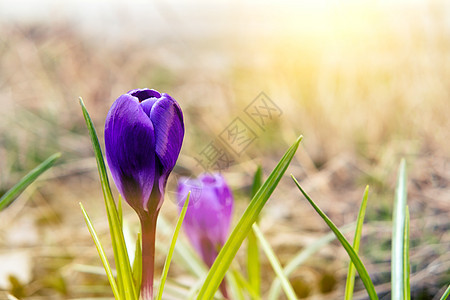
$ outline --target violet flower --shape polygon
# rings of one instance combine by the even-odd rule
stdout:
[[[140,218],[142,230],[142,271],[141,298],[146,299],[152,299],[153,289],[153,275],[156,220],[163,201],[165,187],[169,175],[174,167],[180,151],[184,135],[184,125],[182,111],[177,102],[167,94],[148,89],[137,89],[120,96],[111,107],[106,118],[105,131],[106,158],[115,183],[120,193],[127,202],[136,212]]]
[[[198,179],[182,178],[179,183],[177,196],[180,208],[182,207],[189,191],[191,191],[190,201],[183,224],[184,229],[191,243],[207,266],[211,267],[215,260],[220,250],[225,243],[228,237],[230,226],[234,201],[231,190],[222,176],[218,173],[213,175],[205,174],[200,175]],[[221,285],[222,294],[228,299],[224,281]]]

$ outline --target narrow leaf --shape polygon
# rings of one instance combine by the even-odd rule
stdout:
[[[141,282],[142,278],[142,256],[141,239],[141,235],[139,232],[136,241],[135,252],[132,271],[133,273],[133,277],[135,286],[137,293],[140,293]]]
[[[80,203],[79,203],[84,216],[84,218],[88,227],[90,233],[93,239],[100,257],[103,264],[104,268],[115,298],[116,300],[122,299],[120,296],[118,288],[111,268],[104,250],[99,239],[97,234],[89,217],[82,204]]]
[[[268,178],[253,198],[246,210],[218,255],[214,263],[210,269],[197,298],[198,300],[208,299],[212,299],[224,276],[242,243],[251,229],[252,224],[256,221],[262,209],[284,174],[292,159],[302,139],[301,135],[297,140],[288,150],[272,172]]]
[[[3,195],[0,199],[0,212],[13,202],[16,198],[18,196],[33,182],[43,173],[47,170],[52,167],[55,162],[62,155],[59,153],[55,153],[48,158],[43,162],[32,170],[26,175],[16,184]]]
[[[410,268],[409,247],[409,233],[410,219],[408,206],[406,206],[405,213],[405,218],[404,225],[405,223],[403,241],[404,239],[403,245],[404,243],[403,262],[404,269],[403,272],[404,278],[403,282],[404,290],[404,298],[405,300],[409,300],[411,299],[410,292]]]
[[[177,247],[175,247],[175,254],[179,264],[183,265],[186,269],[199,278],[203,278],[207,276],[206,275],[207,270],[205,264],[198,257],[188,245],[181,240],[177,241]],[[161,231],[165,235],[169,235],[169,226],[167,222],[161,214],[158,220],[158,225],[157,229]]]
[[[137,292],[133,281],[133,277],[126,247],[123,233],[118,211],[113,198],[101,149],[93,123],[89,115],[82,99],[80,98],[79,100],[89,133],[93,147],[96,159],[100,179],[106,207],[114,255],[117,271],[117,278],[119,290],[126,300],[137,300]]]
[[[296,179],[293,175],[290,175],[299,189],[303,195],[327,224],[334,233],[350,257],[358,272],[371,300],[378,299],[373,283],[367,271],[359,257],[346,239],[339,230],[329,218],[322,211],[313,201],[306,193],[302,188]]]
[[[258,246],[257,239],[252,229],[248,234],[247,241],[247,272],[250,285],[255,293],[257,297],[252,296],[253,299],[260,298],[261,274],[261,270]],[[262,169],[259,165],[255,173],[252,188],[251,195],[252,199],[255,196],[262,184]]]
[[[252,298],[253,299],[257,300],[261,300],[261,298],[258,292],[254,290],[252,286],[246,280],[241,273],[234,269],[232,273],[239,285],[240,286],[249,292],[249,293]]]
[[[252,227],[268,259],[278,278],[281,282],[281,284],[286,295],[289,300],[296,300],[297,298],[294,290],[288,279],[283,272],[282,268],[273,250],[270,245],[265,238],[257,225],[255,223]]]
[[[395,300],[404,299],[404,276],[403,272],[404,268],[403,264],[404,242],[405,214],[407,197],[406,182],[406,164],[404,159],[402,159],[400,164],[397,184],[395,198],[393,214],[392,246],[391,263],[391,299]]]
[[[356,254],[358,254],[362,232],[362,229],[364,221],[365,213],[367,205],[369,187],[367,185],[364,193],[362,202],[357,219],[357,223],[354,238],[353,244],[353,248]],[[355,280],[355,274],[356,270],[352,262],[350,260],[346,282],[345,297],[346,300],[351,300],[353,297],[354,286]]]
[[[164,286],[168,273],[172,257],[181,226],[185,216],[189,202],[190,194],[192,192],[189,192],[177,222],[173,236],[164,266],[162,276],[160,281],[160,285],[158,295],[156,299],[161,300],[163,294]]]
[[[311,256],[318,251],[324,246],[336,239],[336,235],[332,232],[330,232],[302,250],[286,265],[283,271],[286,277],[288,277]],[[279,279],[275,278],[272,283],[269,293],[268,300],[275,300],[279,299],[279,295],[281,290],[281,284]],[[341,232],[345,233],[349,231],[353,227],[354,223],[345,225],[341,228]]]
[[[450,285],[449,285],[440,299],[441,300],[447,300],[447,299],[450,295]]]
[[[235,276],[234,272],[228,272],[226,275],[226,279],[227,285],[229,288],[228,290],[231,295],[230,299],[239,300],[245,300],[242,290],[242,289],[239,282]]]

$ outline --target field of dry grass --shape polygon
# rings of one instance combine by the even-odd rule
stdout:
[[[450,279],[450,117],[450,30],[445,5],[435,1],[423,10],[407,10],[405,14],[394,16],[397,11],[358,9],[333,13],[324,28],[310,16],[297,25],[294,17],[273,19],[266,28],[258,16],[245,28],[246,15],[241,12],[221,36],[185,34],[180,19],[172,24],[173,35],[152,41],[135,33],[112,40],[104,40],[81,33],[70,23],[0,23],[0,196],[32,168],[54,152],[62,152],[62,157],[56,166],[22,194],[12,206],[0,213],[0,300],[4,289],[25,299],[77,299],[93,297],[113,297],[78,205],[80,201],[85,205],[104,241],[108,243],[108,229],[94,156],[77,99],[82,96],[101,136],[107,111],[118,96],[133,88],[148,87],[169,93],[178,100],[184,112],[187,132],[179,161],[169,181],[168,194],[161,214],[170,223],[175,222],[177,211],[173,192],[180,175],[196,175],[203,170],[194,160],[208,143],[215,140],[236,116],[249,123],[258,138],[240,155],[234,155],[234,163],[223,171],[235,192],[237,202],[235,216],[239,217],[245,208],[253,173],[259,163],[267,176],[286,149],[300,133],[304,140],[288,172],[293,173],[328,215],[340,226],[355,221],[365,184],[370,184],[369,204],[361,251],[382,299],[389,299],[391,214],[397,168],[401,157],[405,157],[408,165],[408,190],[411,219],[412,296],[416,299],[431,299]],[[261,226],[283,264],[297,252],[329,231],[286,176],[264,210]],[[348,259],[344,250],[334,241],[310,259],[291,278],[298,295],[310,299],[342,299]],[[245,113],[245,109],[263,91],[282,112],[263,128],[256,126]],[[171,237],[161,231],[158,236],[161,241],[157,263],[159,274],[165,258],[164,246]],[[173,264],[169,277],[191,283],[183,267]],[[267,261],[263,260],[265,284],[269,284],[274,276]],[[126,218],[132,229],[138,225],[133,212],[125,207]],[[362,285],[358,285],[357,299],[366,299]],[[243,255],[238,255],[237,263],[243,265]]]

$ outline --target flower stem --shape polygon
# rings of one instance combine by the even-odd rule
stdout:
[[[222,294],[225,299],[229,299],[229,296],[227,290],[227,286],[224,278],[223,281],[221,283],[219,288]]]
[[[155,249],[155,244],[156,224],[157,218],[159,211],[155,211],[153,214],[145,216],[141,216],[142,244],[142,271],[141,294],[141,300],[153,300],[153,287],[154,271]]]

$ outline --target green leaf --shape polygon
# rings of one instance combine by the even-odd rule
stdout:
[[[406,206],[405,211],[404,232],[403,239],[404,243],[403,262],[404,269],[403,271],[404,281],[403,279],[404,285],[404,298],[405,300],[409,300],[411,299],[410,292],[410,269],[409,248],[409,229],[410,221],[409,210],[408,206]]]
[[[450,285],[449,285],[440,299],[441,300],[447,300],[447,299],[450,295]]]
[[[289,300],[296,300],[297,298],[294,290],[288,279],[283,272],[282,268],[273,250],[270,245],[264,237],[257,224],[253,224],[252,228],[256,235],[268,259],[278,278],[281,282],[281,284],[286,295]]]
[[[251,297],[256,300],[261,300],[261,298],[258,292],[253,289],[249,282],[247,282],[243,275],[236,270],[234,270],[233,269],[232,274],[241,288],[243,288],[248,291]]]
[[[292,178],[299,189],[303,195],[327,224],[334,233],[350,257],[358,272],[371,300],[378,299],[373,283],[367,271],[359,257],[346,239],[339,230],[329,218],[322,211],[313,201],[306,193],[301,187],[295,177],[291,175]]]
[[[99,239],[97,234],[89,217],[82,204],[80,203],[79,203],[84,216],[84,218],[88,227],[90,233],[93,239],[100,257],[103,264],[104,268],[115,298],[116,300],[122,299],[119,292],[116,281],[115,281],[112,269],[111,268],[104,250]]]
[[[332,241],[336,239],[336,235],[332,232],[330,232],[302,250],[286,265],[283,272],[287,278],[301,265],[311,256],[318,251],[324,246]],[[281,284],[277,277],[272,283],[269,293],[268,300],[275,300],[279,299],[279,295],[281,290]],[[345,233],[349,231],[353,228],[354,223],[345,225],[341,228],[341,232]]]
[[[256,195],[262,184],[262,179],[263,174],[262,171],[262,167],[259,165],[254,175],[253,184],[252,183],[251,196],[252,198]]]
[[[119,221],[122,228],[123,228],[123,216],[122,201],[122,197],[119,195],[118,203],[117,208]]]
[[[364,221],[365,213],[367,205],[369,188],[367,185],[364,193],[362,202],[357,219],[357,223],[355,233],[353,244],[353,248],[356,254],[358,254],[362,232],[362,229]],[[355,274],[356,270],[352,262],[350,260],[346,282],[345,297],[346,300],[351,300],[353,297],[354,286],[355,280]]]
[[[142,256],[141,239],[141,235],[139,232],[136,241],[135,252],[132,271],[133,273],[133,278],[136,290],[139,295],[140,292],[141,283],[142,277]]]
[[[26,175],[16,184],[3,195],[0,199],[0,212],[13,202],[16,198],[18,196],[33,182],[43,173],[47,170],[52,167],[55,162],[62,155],[59,153],[55,153],[48,158],[43,162],[32,170]]]
[[[161,300],[163,294],[164,286],[168,273],[172,257],[175,247],[181,226],[185,216],[189,202],[191,192],[189,191],[187,198],[184,204],[176,225],[176,226],[167,256],[164,266],[162,276],[160,281],[160,285],[158,295],[156,299]]]
[[[404,159],[402,159],[400,164],[397,184],[395,198],[393,214],[392,246],[391,263],[392,261],[391,270],[391,299],[395,300],[404,299],[404,267],[403,263],[404,247],[404,240],[405,220],[407,196],[407,192],[406,183],[407,179],[406,170],[406,164]]]
[[[252,224],[256,221],[262,209],[284,174],[292,159],[302,139],[301,135],[297,140],[288,150],[272,172],[268,178],[251,201],[249,205],[225,244],[219,253],[214,263],[210,269],[197,298],[198,300],[208,299],[212,299],[224,276],[242,243],[251,229]]]
[[[117,272],[117,278],[119,290],[124,299],[134,300],[138,299],[137,294],[133,280],[133,276],[126,247],[120,219],[118,211],[112,195],[105,164],[95,128],[82,99],[80,98],[79,100],[89,133],[93,147],[95,155],[105,203],[108,219],[112,243]]]
[[[252,229],[248,234],[247,241],[247,272],[250,285],[255,293],[256,293],[256,298],[254,294],[252,297],[253,299],[260,298],[261,274],[261,269],[259,256],[259,252],[257,240],[255,234]],[[259,165],[255,173],[252,188],[251,195],[252,199],[255,196],[262,184],[262,169]]]
[[[181,240],[178,240],[175,249],[175,257],[178,263],[184,266],[186,269],[199,278],[205,278],[207,270],[205,264],[198,257],[188,245]],[[160,215],[158,219],[158,225],[157,229],[164,235],[169,235],[170,227],[164,217],[164,216]]]
[[[245,300],[240,283],[236,277],[234,272],[228,272],[226,275],[226,279],[227,285],[229,288],[228,290],[231,295],[230,299],[239,300]]]

